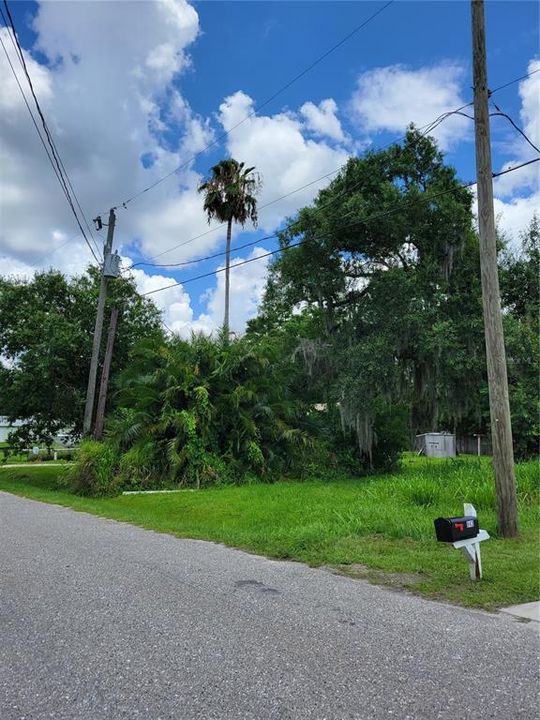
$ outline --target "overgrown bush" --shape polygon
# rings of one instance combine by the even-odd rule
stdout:
[[[160,346],[142,345],[134,356],[130,368],[120,378],[117,397],[119,409],[109,420],[106,445],[118,449],[117,482],[124,488],[188,487],[201,488],[211,485],[239,483],[256,478],[263,481],[272,481],[284,473],[297,471],[316,442],[308,431],[301,428],[305,406],[290,393],[287,371],[287,359],[271,344],[258,343],[246,338],[230,340],[223,336],[215,339],[195,335],[190,342],[175,338]]]
[[[66,460],[68,461],[76,459],[76,451],[58,449],[56,452],[56,460]],[[54,459],[54,451],[53,453],[52,459]]]
[[[89,440],[81,443],[75,463],[66,471],[65,481],[72,491],[79,494],[99,497],[116,495],[120,492],[120,480],[118,475],[119,457],[117,449],[113,443],[103,443]]]
[[[409,446],[408,415],[406,407],[395,405],[381,404],[380,410],[376,411],[372,424],[373,441],[369,452],[359,447],[357,435],[352,429],[343,426],[337,408],[324,411],[311,413],[309,426],[312,432],[317,438],[316,451],[310,459],[309,463],[319,465],[324,469],[324,474],[345,470],[352,475],[362,476],[374,470],[388,471],[397,467],[401,453]]]
[[[394,469],[397,465],[402,452],[409,447],[408,411],[404,405],[386,405],[375,415],[374,428],[375,440],[372,451],[372,463],[374,467],[387,471]]]
[[[395,407],[385,406],[378,409],[373,420],[374,444],[369,455],[360,448],[353,434],[344,433],[336,403],[332,412],[316,412],[309,396],[300,391],[291,356],[275,337],[246,337],[230,340],[223,335],[217,338],[194,336],[188,341],[175,337],[160,345],[148,344],[139,347],[128,369],[119,377],[116,400],[118,409],[108,421],[106,445],[111,452],[106,461],[93,446],[81,452],[77,465],[81,491],[105,494],[115,489],[202,488],[214,485],[254,482],[272,482],[282,477],[327,477],[343,471],[363,475],[375,468],[393,468],[407,441],[406,413]],[[98,462],[113,474],[110,488],[98,469]]]

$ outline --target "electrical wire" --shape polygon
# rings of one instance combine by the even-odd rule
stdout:
[[[227,251],[220,251],[220,252],[204,257],[177,263],[171,263],[155,264],[144,261],[137,262],[129,267],[132,268],[143,265],[147,267],[160,267],[164,268],[171,267],[180,267],[194,264],[225,255]],[[273,234],[258,238],[242,245],[231,248],[232,252],[246,248],[269,239],[275,238],[279,235],[273,232]],[[329,173],[308,184],[264,205],[261,209],[270,205],[316,182],[338,172],[341,167],[336,170]],[[345,189],[327,203],[324,204],[317,209],[318,212],[331,204],[346,193],[356,188],[362,182],[360,181]],[[278,232],[284,232],[295,223],[291,223],[288,227],[283,228]],[[162,253],[171,252],[172,248]],[[189,241],[186,241],[186,243],[198,238],[193,238]],[[227,224],[224,222],[219,228]]]
[[[540,68],[535,70],[531,71],[526,74],[497,87],[490,91],[490,95],[503,89],[511,85],[526,79],[539,72],[540,72]]]
[[[149,265],[151,260],[157,259],[163,255],[173,251],[207,235],[215,232],[224,227],[226,227],[227,223],[222,223],[204,232],[165,250],[149,258],[148,262],[142,261],[135,263],[130,267],[142,265]],[[336,174],[341,170],[342,165],[334,170],[307,183],[267,203],[258,207],[259,211],[264,209],[276,203],[329,177]],[[167,265],[156,265],[158,267]],[[198,261],[189,261],[193,263]]]
[[[14,77],[16,81],[31,118],[39,138],[43,146],[53,170],[58,178],[59,182],[61,182],[58,172],[53,162],[48,148],[44,141],[31,109],[29,105],[10,58],[1,36],[0,37],[0,44],[1,44]],[[2,14],[2,10],[0,7],[0,14]]]
[[[305,244],[307,240],[303,239],[258,256],[230,265],[229,269],[236,268],[279,253],[292,248]],[[182,286],[191,282],[213,276],[226,271],[225,267],[181,281],[175,282],[167,286],[143,293],[141,294],[144,296],[152,294],[180,285]],[[339,229],[346,229],[370,222],[381,218],[402,210],[402,206],[396,207],[369,217],[349,224]],[[428,200],[432,200],[455,191],[457,188],[451,188],[429,196]],[[330,233],[326,233],[310,239],[310,241],[316,240],[321,240],[330,235]],[[472,186],[476,181],[458,186],[461,188]],[[278,237],[277,233],[274,237]]]
[[[11,28],[10,38],[22,68],[25,74],[36,108],[41,120],[46,139],[52,154],[52,159],[46,147],[48,159],[52,166],[81,232],[98,265],[99,260],[83,229],[73,203],[68,187],[69,187],[93,241],[96,246],[87,218],[82,209],[68,174],[58,151],[38,100],[35,91],[17,35],[14,23],[7,0],[4,0],[4,5],[9,21],[9,26],[1,7],[0,12],[2,19],[6,26]],[[33,122],[43,144],[43,138],[37,127],[35,119],[27,101],[6,49],[2,41],[2,45],[12,72],[15,77],[28,109],[32,117]]]
[[[71,209],[75,216],[78,224],[80,225],[68,188],[69,187],[85,223],[98,254],[99,250],[93,236],[92,230],[81,206],[68,173],[57,148],[36,95],[34,88],[18,38],[12,15],[11,14],[7,0],[4,0],[4,5],[8,16],[11,29],[10,39],[14,47],[25,75],[46,135],[47,141],[51,149],[54,160],[61,180],[61,184]],[[2,18],[7,27],[6,19],[2,11]],[[88,243],[85,232],[80,228],[87,243]],[[93,254],[97,261],[97,257]]]
[[[171,268],[182,267],[217,258],[226,255],[226,251],[221,251],[210,255],[176,263],[153,263],[145,261],[135,263],[129,267],[141,266],[159,268]],[[452,115],[460,115],[474,121],[474,117],[462,112],[460,108],[459,110],[450,111],[441,115],[434,121],[422,128],[428,128],[425,132],[421,133],[422,137],[440,124],[443,120]],[[278,232],[273,234],[258,238],[242,245],[231,248],[231,252],[235,252],[257,244],[264,241],[278,237]],[[348,187],[328,202],[317,208],[315,212],[321,211],[341,197],[343,194],[348,193],[355,189],[362,183],[361,179],[359,182]],[[278,231],[281,233],[286,232],[294,223],[294,222]],[[461,107],[467,107],[473,103],[470,103]],[[324,177],[339,171],[340,167],[338,170],[331,173]],[[172,250],[172,248],[168,251],[164,251],[161,255]],[[224,222],[219,228],[227,224]]]
[[[1,44],[11,69],[31,118],[35,129],[51,165],[52,168],[63,190],[62,183],[57,169],[54,164],[47,146],[42,136],[33,114],[13,66],[7,50],[1,37],[0,38],[0,44]],[[63,247],[76,238],[81,234],[79,233],[74,237],[42,256],[42,260]],[[89,246],[96,261],[99,265],[99,261],[91,246]],[[2,12],[1,7],[0,9],[0,15]]]
[[[158,264],[142,261],[132,264],[129,269],[142,265],[146,267],[166,268],[175,267],[180,267],[195,264],[226,255],[226,251],[221,251],[211,255],[177,263],[168,263]],[[257,244],[266,240],[277,238],[281,233],[285,232],[293,226],[295,222],[294,221],[272,234],[258,238],[242,245],[231,248],[231,252],[235,252]],[[363,180],[361,179],[356,183],[354,183],[343,190],[327,202],[317,208],[314,212],[320,212],[344,195],[356,189],[362,184]],[[340,168],[331,174],[339,173]],[[268,203],[265,207],[272,203]],[[278,202],[276,200],[271,202]]]
[[[496,178],[506,174],[535,163],[540,161],[540,158],[535,158],[528,161],[526,161],[514,166],[512,166],[502,171],[497,172],[492,174],[492,178]]]
[[[148,296],[180,285],[184,285],[202,279],[213,276],[226,271],[226,266],[213,271],[170,284],[164,287],[141,293],[141,296]],[[283,252],[288,249],[300,246],[308,241],[304,239],[299,241],[252,258],[230,265],[229,269],[240,267],[245,265],[277,254]],[[403,209],[402,205],[388,210],[344,226],[348,228],[367,223],[372,221],[389,215]],[[427,200],[432,200],[460,189],[472,187],[478,181],[474,180],[469,182],[460,184],[458,187],[445,190],[428,196]],[[496,178],[517,170],[521,168],[540,161],[540,158],[536,158],[496,173],[492,173],[492,178]],[[310,239],[310,241],[323,239],[330,234],[329,233]]]
[[[359,30],[369,22],[379,13],[383,11],[392,2],[389,2],[376,13],[355,29],[345,38],[316,61],[307,69],[293,79],[289,84],[267,99],[236,125],[221,135],[214,141],[200,151],[196,153],[185,163],[178,166],[172,171],[161,177],[153,183],[116,206],[121,206],[125,208],[128,202],[130,202],[162,182],[166,179],[185,167],[196,158],[216,144],[238,126],[252,117],[261,109],[270,102],[294,82],[307,72],[319,62],[348,39],[353,34]],[[508,87],[522,80],[526,79],[539,72],[540,70],[534,70],[497,87],[490,91],[490,95]],[[217,226],[170,249],[171,250],[175,249],[217,230],[223,226]],[[449,113],[458,112],[474,104],[470,102]],[[444,119],[447,113],[445,113],[436,120],[437,125]],[[295,190],[282,197],[271,202],[276,202],[297,191]],[[154,259],[170,250],[168,250],[149,259]],[[389,145],[385,145],[378,149],[382,149]]]
[[[204,232],[179,243],[155,255],[149,257],[147,261],[140,261],[134,264],[130,267],[134,267],[143,265],[149,267],[178,267],[190,264],[194,264],[219,255],[214,255],[189,261],[183,263],[153,264],[151,261],[215,232],[226,226],[225,222]],[[465,108],[472,107],[473,102],[469,102],[456,109],[443,113],[434,120],[427,124],[418,128],[422,136],[428,135],[430,133],[451,115],[456,114],[461,115],[470,119],[475,119],[473,117],[462,112]],[[341,166],[330,172],[263,205],[258,209],[262,210],[330,176],[338,173],[343,168]],[[527,74],[514,79],[493,89],[490,94],[494,93],[531,76],[540,71],[540,70],[534,70]],[[393,140],[388,143],[379,147],[378,151],[385,149],[397,141]],[[249,246],[249,244],[237,248],[233,248],[233,250]]]
[[[219,225],[201,234],[191,238],[167,249],[149,258],[149,261],[138,261],[129,267],[143,266],[150,267],[179,267],[193,264],[218,257],[226,254],[226,250],[221,252],[208,256],[178,263],[167,263],[155,264],[150,261],[201,238],[226,226],[226,222]],[[326,178],[336,174],[344,167],[342,165],[334,170],[318,178],[275,199],[270,202],[260,206],[259,211],[294,194]],[[257,243],[278,236],[275,234],[269,236],[263,237],[244,245],[232,248],[232,251],[239,250]],[[438,124],[449,115],[459,113],[459,109],[454,111],[450,111],[441,116],[431,123],[420,127],[419,130],[431,127],[435,121]],[[361,183],[357,183],[333,198],[330,202],[334,202],[346,192],[353,190]],[[394,140],[378,148],[379,151],[393,144]],[[327,205],[323,205],[318,210],[323,209]],[[285,231],[288,227],[281,229],[281,232]],[[423,137],[428,131],[422,134]],[[461,107],[466,107],[469,105],[465,105]]]
[[[187,160],[168,173],[162,176],[148,186],[134,194],[122,202],[118,203],[117,207],[125,207],[134,200],[152,189],[181,170],[190,165],[192,161],[219,143],[233,131],[252,117],[300,79],[372,21],[388,7],[393,4],[396,0],[389,0],[385,4],[373,13],[338,42],[317,58],[308,66],[273,94],[262,102],[240,121],[224,132],[219,134],[214,140],[201,150],[195,153]]]
[[[513,127],[525,140],[536,152],[540,154],[540,149],[534,144],[523,130],[514,121],[510,115],[501,110],[499,106],[492,101],[491,101],[497,112],[490,115],[493,116],[500,116],[508,120]]]

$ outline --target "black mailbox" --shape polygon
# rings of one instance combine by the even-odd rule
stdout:
[[[459,540],[474,538],[479,532],[478,517],[470,516],[446,518],[440,517],[434,520],[435,529],[437,540],[443,542],[455,542]]]

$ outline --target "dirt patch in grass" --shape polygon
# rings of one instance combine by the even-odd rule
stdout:
[[[427,576],[420,573],[390,572],[369,567],[359,563],[353,563],[349,564],[343,564],[331,567],[326,566],[326,569],[335,574],[345,575],[355,579],[364,579],[374,584],[383,585],[399,590],[401,589],[406,590],[428,580]]]

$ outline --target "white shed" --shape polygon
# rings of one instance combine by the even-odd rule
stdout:
[[[422,434],[416,436],[416,449],[423,454],[429,457],[436,457],[440,458],[456,456],[456,439],[454,434],[442,432],[434,432]]]

